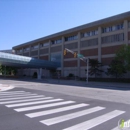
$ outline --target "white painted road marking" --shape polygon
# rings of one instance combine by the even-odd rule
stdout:
[[[97,111],[105,109],[106,108],[98,106],[93,108],[92,108],[80,111],[66,115],[61,116],[49,119],[40,121],[40,122],[49,126],[50,125],[56,124],[61,122],[76,118],[82,116],[95,112],[97,112]]]
[[[26,91],[7,91],[9,92],[5,91],[7,92],[0,92],[0,94],[5,93],[22,93]]]
[[[12,95],[25,94],[30,94],[30,92],[22,92],[18,93],[3,93],[1,94],[0,92],[0,96],[8,96]]]
[[[24,97],[12,98],[0,99],[0,101],[12,100],[16,99],[20,99],[33,98],[40,97],[44,97],[44,95],[39,95],[37,96],[28,96]]]
[[[51,102],[62,101],[64,99],[53,99],[51,100],[46,100],[42,101],[30,102],[17,104],[6,105],[6,107],[15,107],[22,106],[31,105],[43,103],[47,103]]]
[[[70,101],[58,102],[63,100],[65,99],[55,99],[52,97],[46,97],[43,95],[31,94],[30,92],[20,91],[13,91],[9,92],[0,92],[0,104],[6,104],[6,107],[14,107],[30,105],[38,104],[43,103],[47,103],[47,104],[35,106],[25,107],[13,109],[18,112],[33,110],[44,108],[53,107],[63,105],[67,105],[67,106],[56,108],[54,108],[47,110],[36,112],[25,114],[27,116],[31,118],[47,115],[53,114],[57,113],[71,110],[80,108],[84,108],[86,110],[77,110],[77,111],[66,115],[62,115],[57,117],[53,117],[42,120],[40,122],[49,126],[52,125],[76,118],[95,112],[105,109],[106,108],[102,107],[99,106],[87,109],[85,107],[90,105],[85,103],[70,105],[71,104],[76,102],[74,101]],[[89,120],[75,125],[64,129],[62,130],[88,130],[99,125],[124,113],[126,113],[123,111],[122,111],[117,110],[113,111],[103,115]],[[116,127],[111,130],[118,130],[118,127]],[[52,103],[56,101],[59,101],[56,103]],[[31,96],[33,95],[38,95],[36,96]],[[52,100],[47,100],[50,99]],[[14,98],[11,98],[12,97]]]
[[[65,130],[88,130],[92,128],[105,122],[109,120],[122,114],[126,112],[123,111],[115,110],[113,111],[103,115],[90,120],[84,122],[70,127],[68,128],[62,129]]]
[[[61,112],[75,109],[87,106],[89,106],[89,104],[88,104],[80,103],[82,104],[78,104],[65,107],[58,108],[49,110],[42,111],[33,113],[25,114],[27,116],[31,118],[42,116],[52,114]]]
[[[46,97],[42,98],[37,98],[24,100],[18,100],[10,101],[0,102],[0,104],[4,104],[17,103],[23,102],[34,101],[38,100],[42,101],[40,100],[52,99],[54,97]]]
[[[33,96],[38,94],[22,94],[18,95],[5,95],[7,96],[3,95],[5,96],[0,96],[0,100],[2,98],[4,98],[17,97],[18,97],[22,96],[20,97],[25,96]]]
[[[68,104],[75,103],[75,101],[65,101],[63,102],[55,103],[43,105],[35,106],[27,107],[15,109],[14,110],[18,112],[26,111],[38,109],[51,107],[56,106],[58,106]]]

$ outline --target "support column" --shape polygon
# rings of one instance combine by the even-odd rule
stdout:
[[[102,31],[101,33],[101,27],[98,27],[98,61],[101,62],[101,35]]]
[[[22,56],[24,52],[24,51],[23,47],[22,50]]]
[[[51,41],[49,39],[49,47],[48,58],[49,62],[51,59]]]
[[[124,42],[127,46],[128,44],[128,21],[126,20],[124,20]]]
[[[37,70],[37,79],[41,79],[42,72],[42,68],[38,69]]]
[[[29,55],[31,58],[31,45],[28,47],[30,48],[29,51]]]
[[[64,53],[63,55],[64,49],[64,37],[62,37],[62,44],[61,57],[61,77],[64,77]]]
[[[78,32],[78,54],[80,54],[80,42],[81,36],[80,32]],[[77,75],[79,78],[80,76],[80,68],[81,70],[80,65],[80,59],[78,57],[78,67],[77,72],[78,70]]]
[[[38,59],[40,59],[40,42],[38,45]]]

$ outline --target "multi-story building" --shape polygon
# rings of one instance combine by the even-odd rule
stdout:
[[[15,54],[15,51],[10,49],[11,50],[0,50],[0,52],[11,53],[11,54]]]
[[[107,18],[90,23],[73,28],[57,33],[38,39],[13,47],[17,54],[27,56],[33,57],[35,58],[47,60],[60,62],[62,67],[58,69],[61,70],[61,74],[62,76],[66,76],[70,73],[72,73],[80,77],[85,77],[85,75],[86,63],[82,61],[78,58],[74,58],[74,57],[71,53],[67,53],[66,57],[63,54],[64,48],[67,48],[78,53],[82,54],[86,57],[90,58],[91,59],[97,59],[98,61],[103,63],[104,67],[104,68],[109,65],[112,60],[115,56],[116,51],[124,44],[130,45],[130,12],[126,12],[118,15]]]

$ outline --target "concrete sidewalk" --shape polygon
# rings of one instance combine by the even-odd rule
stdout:
[[[40,80],[45,83],[45,82],[53,84],[68,85],[76,86],[89,87],[94,87],[98,88],[96,87],[111,88],[116,88],[114,87],[118,88],[121,88],[130,89],[130,83],[124,83],[110,82],[96,82],[92,81],[94,82],[91,81],[87,83],[85,82],[87,81],[83,81],[71,80],[63,80],[53,79],[50,79],[46,80]]]
[[[13,79],[3,78],[0,80],[9,80],[24,81],[30,82],[43,83],[55,84],[62,85],[67,85],[71,86],[69,85],[73,86],[86,87],[102,88],[119,88],[124,89],[122,88],[126,89],[130,89],[130,83],[126,83],[110,82],[105,82],[89,81],[87,84],[86,81],[72,80],[63,80],[59,79],[61,80],[55,79],[49,79],[51,78],[45,79],[41,79],[41,80],[29,78],[23,78]]]
[[[5,84],[0,84],[0,93],[1,91],[5,91],[15,88],[13,86]]]
[[[24,88],[29,89],[38,90],[46,92],[50,92],[62,94],[80,97],[89,98],[90,100],[93,99],[106,101],[122,103],[126,104],[130,104],[130,84],[126,83],[115,83],[97,82],[90,82],[87,84],[83,81],[66,80],[62,80],[58,81],[57,79],[45,79],[41,80],[33,79],[0,79],[0,83],[4,84],[8,84],[13,86],[16,88]]]

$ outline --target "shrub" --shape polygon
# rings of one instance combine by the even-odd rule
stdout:
[[[74,74],[71,73],[67,76],[70,77],[74,77]]]

